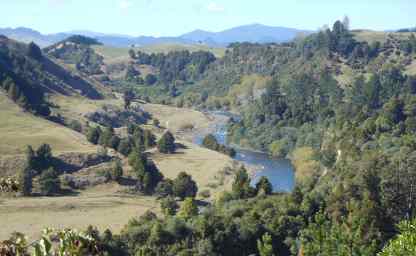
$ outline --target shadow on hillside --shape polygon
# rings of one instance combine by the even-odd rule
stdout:
[[[181,143],[175,143],[176,148],[179,149],[188,149],[190,148],[185,145]]]
[[[53,75],[61,79],[70,86],[72,90],[78,91],[81,95],[85,96],[91,99],[103,99],[102,95],[88,82],[80,77],[72,74],[54,62],[47,58],[43,58],[42,62],[44,66],[45,70],[46,70]],[[71,93],[59,83],[48,84],[49,89],[50,89],[65,95],[69,95]]]
[[[135,186],[137,184],[137,180],[132,178],[126,177],[121,177],[118,181],[119,184],[123,186]]]
[[[32,197],[58,197],[75,196],[79,196],[80,194],[80,192],[72,190],[72,189],[65,188],[61,188],[61,190],[57,193],[50,195],[48,195],[46,196],[38,192],[32,193]]]

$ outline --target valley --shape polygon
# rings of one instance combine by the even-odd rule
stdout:
[[[252,255],[345,256],[349,255],[380,256],[413,255],[416,251],[416,92],[416,29],[412,28],[386,32],[352,28],[348,16],[316,31],[290,29],[253,24],[215,33],[199,30],[176,37],[132,37],[85,32],[43,35],[23,28],[0,30],[12,36],[0,35],[0,256],[46,256],[58,254],[57,249],[71,256],[91,255],[188,256]],[[210,11],[223,12],[223,7],[210,3]],[[25,40],[35,37],[43,46]]]

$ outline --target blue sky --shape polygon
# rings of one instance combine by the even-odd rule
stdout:
[[[23,26],[32,28],[45,33],[52,33],[73,30],[89,30],[99,32],[138,35],[175,36],[196,29],[219,31],[235,26],[255,23],[315,30],[325,24],[330,24],[346,15],[350,17],[352,28],[365,28],[377,30],[395,29],[405,27],[416,26],[416,0],[49,0],[0,0],[0,8],[2,14],[0,20],[0,27],[14,27]]]

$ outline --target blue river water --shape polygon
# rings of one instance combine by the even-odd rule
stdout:
[[[236,155],[234,159],[246,164],[255,166],[256,170],[255,174],[252,180],[252,186],[263,176],[267,177],[272,184],[275,192],[289,192],[293,190],[295,184],[294,169],[289,159],[281,159],[271,158],[268,154],[254,151],[236,148]],[[221,144],[227,144],[227,140],[226,123],[217,123],[213,134]],[[203,137],[207,134],[199,134],[194,138],[194,142],[200,145],[202,143]]]

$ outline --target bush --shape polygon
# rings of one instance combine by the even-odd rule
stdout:
[[[58,174],[53,168],[49,168],[48,170],[44,171],[41,175],[39,179],[40,190],[42,194],[43,195],[48,196],[56,194],[60,192],[60,187],[61,185]]]
[[[82,133],[82,125],[78,120],[74,120],[70,122],[68,126],[69,126],[69,128],[76,131],[80,133]]]

